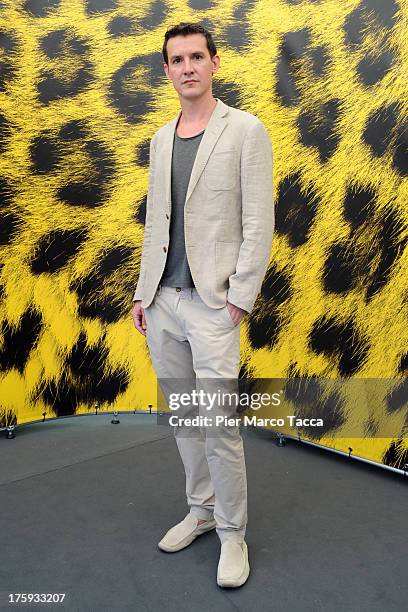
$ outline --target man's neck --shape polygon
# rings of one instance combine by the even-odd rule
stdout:
[[[203,100],[185,100],[181,99],[181,114],[179,124],[187,128],[199,124],[207,124],[214,110],[217,103],[217,101],[211,94]]]

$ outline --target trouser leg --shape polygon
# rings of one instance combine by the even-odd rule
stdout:
[[[213,394],[218,388],[221,392],[238,393],[238,381],[240,354],[240,328],[234,325],[226,307],[218,310],[209,308],[195,292],[193,300],[184,300],[182,312],[186,327],[186,334],[192,350],[193,366],[197,379],[197,388]],[[221,542],[230,539],[242,542],[245,536],[247,519],[247,484],[243,442],[238,424],[214,426],[214,419],[211,427],[206,428],[205,453],[215,494],[214,517],[217,525],[216,529]],[[208,414],[237,418],[236,409],[238,403],[216,402],[211,411],[200,405],[200,415]]]
[[[195,373],[193,367],[193,360],[190,345],[185,335],[182,323],[179,318],[179,296],[174,292],[162,291],[145,311],[147,327],[146,337],[153,366],[163,394],[168,402],[171,393],[191,392],[191,386],[195,384]],[[183,427],[173,426],[173,432],[185,471],[186,481],[186,491],[187,503],[191,512],[199,518],[209,520],[213,515],[215,498],[214,491],[206,456],[206,447],[205,436],[200,427]],[[188,406],[183,408],[183,415],[192,417],[199,412],[195,406]]]

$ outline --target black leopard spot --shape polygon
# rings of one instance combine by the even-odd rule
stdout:
[[[355,287],[357,279],[355,273],[353,252],[348,244],[342,244],[338,243],[332,245],[324,265],[323,274],[323,284],[326,291],[339,294],[349,291]]]
[[[407,243],[407,238],[402,235],[403,225],[396,212],[391,211],[384,215],[381,221],[381,232],[378,237],[379,243],[377,247],[380,253],[380,260],[371,278],[367,288],[366,297],[369,301],[388,282],[391,272],[393,266],[400,257]]]
[[[66,362],[72,373],[76,377],[80,379],[94,378],[99,379],[103,374],[105,366],[105,362],[108,356],[108,350],[102,342],[92,346],[88,346],[85,334],[81,332],[76,343],[72,348]]]
[[[163,61],[160,53],[154,54],[135,57],[127,61],[113,74],[109,88],[108,99],[120,113],[126,117],[128,121],[135,124],[141,121],[146,113],[153,111],[155,95],[151,88],[164,82],[165,76],[162,66]]]
[[[306,243],[308,239],[317,210],[317,198],[310,188],[306,193],[301,188],[301,176],[297,173],[285,177],[278,186],[278,191],[276,201],[276,225],[275,229],[277,234],[286,235],[289,243],[291,247],[297,247]]]
[[[85,90],[94,79],[93,66],[88,57],[90,50],[90,44],[76,34],[66,29],[61,29],[47,34],[40,42],[41,47],[44,53],[49,59],[49,68],[42,71],[38,85],[38,93],[40,102],[46,104],[61,98],[74,96]]]
[[[47,16],[49,12],[58,8],[61,4],[61,0],[27,0],[22,7],[34,17],[43,17]]]
[[[15,214],[10,212],[0,214],[0,245],[8,245],[17,235],[21,228],[21,221],[19,217]]]
[[[121,368],[117,368],[112,371],[107,367],[108,352],[103,338],[95,345],[89,346],[86,340],[85,333],[81,333],[76,343],[72,348],[66,362],[68,368],[76,385],[78,401],[89,403],[96,402],[113,402],[119,394],[125,390],[129,382],[127,374]]]
[[[309,29],[306,28],[296,32],[289,32],[284,34],[280,49],[280,54],[277,63],[277,94],[285,106],[296,106],[299,102],[301,94],[297,84],[298,73],[300,66],[300,59],[305,56],[307,48],[310,44],[311,35]]]
[[[398,127],[396,136],[395,149],[392,162],[395,169],[402,177],[408,176],[408,124],[405,124],[405,126]]]
[[[92,390],[92,400],[102,403],[106,402],[109,403],[113,403],[119,395],[125,392],[129,384],[129,374],[122,368],[117,368],[104,374],[99,380]]]
[[[189,7],[195,10],[200,10],[200,11],[209,9],[214,7],[215,5],[214,0],[187,0],[187,3]]]
[[[407,372],[408,374],[408,352],[401,357],[398,367],[398,371],[399,373],[403,373]]]
[[[16,72],[15,60],[14,59],[16,54],[19,49],[19,41],[16,35],[13,31],[7,31],[3,29],[0,29],[0,92],[6,91],[7,86],[14,77]]]
[[[9,143],[9,138],[11,135],[14,127],[10,121],[5,116],[0,113],[0,153],[4,153],[8,149]]]
[[[364,422],[363,429],[364,433],[364,437],[376,437],[377,434],[379,429],[379,425],[377,421],[375,420],[373,416],[369,416]]]
[[[362,0],[361,9],[367,12],[371,12],[379,23],[387,29],[391,29],[394,25],[396,21],[396,14],[399,9],[399,3],[395,0],[388,0],[385,2],[382,0]]]
[[[316,77],[322,77],[326,75],[329,69],[331,61],[328,47],[323,46],[319,46],[309,50],[309,56],[311,60],[312,64],[312,71]]]
[[[362,59],[360,61],[357,66],[357,71],[360,77],[362,83],[366,86],[373,86],[385,77],[393,67],[395,60],[394,56],[391,50],[384,50],[379,56],[375,56],[368,54]]]
[[[22,315],[17,326],[11,325],[4,320],[2,324],[3,344],[0,348],[0,370],[3,371],[15,368],[22,374],[31,351],[35,346],[38,340],[42,326],[42,315],[35,310],[30,308]]]
[[[139,22],[139,26],[142,31],[148,30],[149,31],[163,23],[169,15],[170,10],[166,3],[162,0],[156,0],[152,2],[148,8],[147,12]]]
[[[250,34],[248,18],[251,10],[256,3],[256,0],[246,0],[238,3],[234,10],[232,24],[225,29],[224,37],[227,41],[227,45],[237,51],[241,52],[248,48],[250,43]]]
[[[340,345],[338,369],[341,375],[346,376],[355,375],[365,362],[370,348],[368,340],[363,336],[358,334],[353,323],[350,321],[340,328],[341,335],[340,338]]]
[[[40,44],[43,53],[50,59],[62,58],[72,54],[83,56],[90,52],[90,45],[85,40],[80,38],[75,34],[65,29],[51,31],[41,39]]]
[[[277,308],[273,308],[271,309],[265,310],[256,317],[249,318],[248,323],[248,338],[250,343],[254,349],[258,349],[267,347],[271,349],[277,342],[279,334],[283,326],[282,316],[279,313]]]
[[[355,374],[362,366],[367,356],[369,349],[369,344],[367,339],[361,334],[359,334],[354,322],[350,319],[344,322],[340,322],[333,318],[322,317],[313,324],[309,337],[309,344],[311,349],[317,354],[322,353],[333,363],[337,362],[337,366],[341,375],[348,376]]]
[[[89,159],[88,181],[86,184],[82,182],[76,182],[61,186],[57,192],[59,198],[68,204],[74,206],[84,206],[90,208],[98,206],[104,203],[105,197],[111,180],[116,170],[116,165],[107,147],[101,142],[92,140],[84,142],[83,147]]]
[[[106,297],[96,297],[88,296],[79,298],[78,313],[81,317],[93,319],[98,319],[107,324],[116,322],[128,314],[130,308],[129,304],[125,305],[121,299],[114,295]]]
[[[126,265],[132,260],[133,254],[133,249],[129,247],[119,246],[119,247],[108,250],[104,255],[101,260],[98,267],[99,272],[104,278],[112,274],[121,267]]]
[[[358,6],[346,16],[343,28],[345,32],[345,41],[347,45],[354,49],[359,47],[363,44],[365,36],[379,26],[383,26],[387,29],[391,29],[395,23],[398,6],[396,0],[388,0],[385,2],[382,0],[363,0]]]
[[[41,391],[41,398],[45,404],[51,408],[56,417],[68,416],[75,414],[79,401],[79,388],[65,377],[59,380],[58,382],[53,380],[46,382]]]
[[[346,15],[343,27],[345,35],[345,42],[350,48],[354,49],[361,45],[362,45],[364,37],[364,30],[365,26],[362,14],[360,8],[356,8],[355,10]]]
[[[89,133],[89,128],[85,120],[77,119],[79,120],[73,120],[61,126],[59,133],[59,138],[64,141],[68,141],[85,140]]]
[[[262,285],[261,292],[262,297],[266,300],[273,302],[278,305],[284,302],[291,297],[293,292],[291,286],[290,275],[284,270],[278,270],[276,265],[272,265],[266,274]]]
[[[306,376],[293,378],[291,377],[286,380],[284,387],[284,397],[295,405],[295,417],[303,419],[307,418],[316,419],[323,419],[323,426],[307,426],[297,428],[302,434],[314,439],[318,439],[329,433],[332,433],[342,426],[346,420],[344,408],[344,403],[339,392],[333,391],[327,394],[324,389],[324,385],[314,377]]]
[[[391,414],[399,411],[402,409],[408,410],[408,379],[405,379],[399,384],[387,395],[386,400],[386,408],[388,413]]]
[[[372,152],[375,156],[380,157],[385,153],[387,149],[391,144],[397,121],[398,113],[398,108],[397,104],[392,104],[387,107],[382,107],[375,110],[367,120],[367,124],[363,132],[362,137],[365,143],[370,147]]]
[[[89,208],[93,208],[104,204],[105,194],[103,188],[97,185],[86,185],[82,183],[72,183],[58,189],[57,194],[59,199],[72,206],[83,206]]]
[[[85,145],[85,149],[91,160],[97,176],[98,183],[102,186],[106,185],[113,177],[116,169],[116,165],[109,149],[102,142],[94,140],[88,140]]]
[[[45,174],[51,172],[57,168],[62,158],[62,151],[58,142],[51,136],[43,134],[34,138],[29,148],[29,153],[31,160],[33,171],[38,174]]]
[[[130,18],[125,16],[117,16],[112,19],[107,26],[109,34],[116,37],[127,35],[134,34],[136,26],[134,21]]]
[[[147,199],[147,194],[140,202],[135,211],[134,216],[135,221],[140,224],[145,224],[146,215]]]
[[[344,202],[344,214],[345,220],[349,222],[353,231],[365,224],[369,223],[372,219],[375,211],[377,194],[374,188],[359,185],[357,186],[348,186]]]
[[[245,99],[243,96],[241,100],[241,93],[239,89],[236,84],[231,83],[227,82],[221,82],[217,79],[213,84],[213,93],[214,97],[218,98],[224,101],[227,105],[232,106],[236,108],[244,108],[243,101],[245,104]]]
[[[402,438],[397,440],[393,440],[383,455],[382,459],[382,463],[389,466],[401,469],[408,463],[408,448],[405,448],[405,442]]]
[[[289,377],[285,383],[284,390],[285,398],[290,401],[296,406],[310,405],[318,402],[323,392],[321,385],[317,378],[312,376],[310,377],[302,376],[304,377]]]
[[[128,120],[133,123],[138,123],[146,112],[153,110],[154,98],[152,89],[157,86],[163,84],[165,77],[163,69],[163,59],[161,54],[157,52],[152,54],[133,58],[124,64],[113,74],[109,90],[108,98],[121,114],[125,115]]]
[[[3,428],[14,425],[15,427],[17,424],[17,416],[14,410],[0,406],[0,428]],[[0,8],[1,10],[1,6],[0,4]]]
[[[88,232],[82,229],[76,230],[55,230],[44,236],[40,240],[37,246],[35,255],[31,261],[31,269],[34,274],[49,273],[53,273],[59,270],[67,264],[71,258],[75,256],[83,242],[87,239]]]
[[[76,292],[78,300],[78,311],[81,316],[92,318],[98,318],[104,322],[109,323],[115,322],[128,314],[130,307],[128,299],[134,285],[134,275],[129,272],[133,269],[134,251],[129,247],[122,246],[110,250],[101,258],[96,267],[85,276],[71,282],[70,289]],[[117,277],[117,272],[122,270],[123,274]]]
[[[317,403],[306,406],[298,407],[295,411],[295,416],[302,419],[308,418],[315,419],[323,419],[323,425],[305,426],[298,427],[298,431],[305,436],[317,440],[328,435],[333,435],[333,433],[344,425],[346,418],[342,399],[339,393],[332,393],[325,397],[321,397]]]
[[[150,146],[150,138],[142,142],[137,146],[135,159],[137,166],[147,167],[149,164],[150,158],[149,160]]]
[[[340,137],[336,132],[336,125],[339,119],[339,100],[333,99],[321,105],[316,105],[310,110],[300,112],[297,122],[301,137],[301,141],[305,146],[317,148],[321,161],[325,162],[334,154],[340,141]]]
[[[90,15],[108,12],[113,10],[118,7],[118,0],[85,0],[85,6],[86,12]]]
[[[100,258],[96,266],[86,277],[82,277],[72,282],[70,288],[75,291],[81,296],[85,298],[87,294],[96,293],[100,293],[104,284],[114,272],[127,265],[131,264],[133,256],[133,248],[121,246],[111,249]]]
[[[11,187],[9,182],[4,178],[0,176],[0,211],[13,204],[15,193],[13,188]]]

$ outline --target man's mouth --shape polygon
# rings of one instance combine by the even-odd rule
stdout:
[[[198,82],[195,80],[188,80],[190,81],[185,81],[184,84],[195,82]]]

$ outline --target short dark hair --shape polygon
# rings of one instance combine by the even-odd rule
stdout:
[[[170,38],[180,35],[185,36],[198,33],[205,36],[209,53],[211,58],[218,53],[211,34],[208,30],[198,23],[191,23],[183,22],[172,27],[166,31],[162,52],[165,63],[168,64],[167,43]]]

